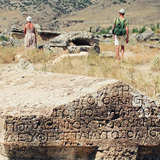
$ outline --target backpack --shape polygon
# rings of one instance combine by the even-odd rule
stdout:
[[[119,18],[118,18],[118,22],[115,28],[114,29],[113,33],[118,36],[126,35],[126,29],[124,25],[124,24],[126,20],[125,18],[122,22],[121,22]],[[117,20],[117,19],[116,19],[115,24]]]

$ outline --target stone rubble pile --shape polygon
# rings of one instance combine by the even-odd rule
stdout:
[[[83,51],[88,51],[92,49],[95,49],[99,54],[100,50],[98,46],[99,45],[99,41],[98,40],[93,33],[88,32],[84,32],[80,31],[82,32],[65,32],[58,36],[54,38],[49,41],[49,44],[47,44],[47,48],[49,45],[49,48],[56,47],[60,47],[64,49],[68,49],[70,53],[78,52]]]

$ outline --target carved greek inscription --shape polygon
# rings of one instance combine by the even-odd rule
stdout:
[[[131,105],[132,99],[132,97],[127,95],[126,97],[126,95],[124,96],[120,95],[122,96],[115,96],[111,95],[113,96],[108,97],[110,96],[104,97],[102,98],[102,102],[107,106],[113,105],[111,106],[116,105],[128,105],[126,104]]]
[[[159,121],[156,120],[158,119],[152,118],[148,119],[146,118],[143,118],[139,119],[126,119],[111,121],[113,125],[106,125],[106,121],[102,121],[94,120],[89,123],[87,127],[89,129],[86,129],[82,127],[83,123],[83,121],[66,120],[58,120],[60,119],[54,120],[56,119],[52,120],[51,119],[44,121],[44,123],[38,125],[43,125],[42,130],[41,132],[33,127],[31,131],[29,126],[35,126],[31,124],[25,124],[17,122],[19,124],[8,124],[6,125],[6,129],[8,132],[8,134],[12,134],[14,132],[18,134],[18,141],[30,142],[35,141],[44,142],[56,140],[65,140],[65,137],[71,138],[75,140],[80,139],[78,140],[89,139],[91,140],[96,139],[123,139],[127,138],[132,139],[141,139],[145,137],[147,134],[147,136],[152,138],[159,137],[160,128],[157,129],[159,126]],[[126,130],[120,129],[122,130],[115,130],[115,127],[122,128],[126,128]],[[105,129],[106,127],[107,126],[108,126],[114,130],[109,130]],[[148,127],[152,127],[152,130],[147,130]],[[127,129],[128,127],[132,129],[128,130]],[[72,134],[71,131],[75,131]]]
[[[137,92],[131,95],[130,93],[131,89],[128,85],[123,85],[121,82],[118,86],[114,86],[105,88],[96,93],[97,95],[90,96],[84,97],[71,103],[53,109],[50,117],[41,116],[41,117],[32,116],[14,117],[7,117],[6,122],[6,139],[9,141],[31,142],[36,143],[36,142],[43,143],[60,143],[66,145],[78,145],[75,143],[84,142],[86,139],[88,143],[93,141],[97,142],[101,140],[107,143],[107,140],[112,140],[116,141],[129,139],[138,142],[140,142],[145,139],[154,139],[152,140],[160,139],[160,121],[157,117],[159,111],[155,103],[147,100],[145,96]],[[72,140],[72,144],[68,143]]]
[[[87,100],[87,101],[89,105],[94,105],[95,103],[95,99],[91,96],[89,96]]]
[[[31,142],[33,141],[33,136],[28,133],[29,134],[25,133],[27,134],[19,134],[18,137],[18,141]]]
[[[129,93],[129,89],[130,89],[129,85],[120,85],[112,87],[111,91],[112,95],[117,96],[123,95],[124,94],[128,94]]]
[[[6,123],[6,131],[9,133],[13,133],[14,131],[14,124],[10,123],[12,124]]]
[[[6,130],[10,132],[7,132],[12,135],[13,131],[18,133],[18,141],[29,142],[36,141],[43,142],[59,140],[64,140],[67,138],[65,137],[71,138],[75,140],[80,140],[87,139],[91,140],[98,139],[123,139],[127,138],[132,139],[141,139],[145,137],[147,134],[147,136],[152,138],[159,137],[160,131],[160,130],[156,124],[157,120],[154,118],[146,119],[142,118],[140,119],[126,119],[118,120],[114,122],[111,123],[113,124],[108,126],[114,129],[113,130],[109,130],[105,129],[106,127],[106,122],[104,121],[98,121],[98,120],[90,122],[87,127],[91,129],[89,131],[85,129],[83,129],[81,122],[75,121],[61,120],[51,121],[51,119],[42,124],[44,125],[44,126],[42,131],[40,132],[37,130],[33,129],[30,133],[26,124],[18,123],[18,125],[15,123],[13,128],[13,124],[7,124],[7,126]],[[115,130],[116,125],[119,128],[132,128],[129,130]],[[146,128],[151,127],[152,125],[152,130],[147,130]],[[74,132],[72,133],[69,132],[73,130]],[[34,126],[30,124],[29,124],[29,126]],[[97,132],[97,128],[99,128],[98,130]],[[53,124],[54,121],[54,126]],[[142,129],[143,126],[143,130]]]

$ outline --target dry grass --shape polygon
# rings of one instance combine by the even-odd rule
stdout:
[[[35,64],[37,63],[41,63],[48,62],[50,60],[54,60],[60,53],[59,54],[57,50],[56,54],[55,52],[46,52],[42,50],[35,49],[31,49],[27,50],[23,47],[0,47],[0,61],[1,65],[3,63],[15,63],[19,60],[17,60],[17,56],[21,56],[19,57],[24,58]]]
[[[148,73],[136,70],[136,65],[144,65],[147,63],[153,64],[153,59],[160,53],[156,51],[158,50],[149,50],[144,48],[140,48],[141,46],[136,47],[132,51],[136,51],[136,56],[127,60],[120,64],[119,65],[115,63],[115,59],[107,58],[101,58],[96,54],[91,54],[87,57],[80,57],[74,58],[73,57],[63,59],[63,60],[55,65],[52,65],[52,63],[50,63],[44,67],[48,71],[60,73],[66,73],[80,75],[92,76],[99,77],[109,78],[113,79],[117,79],[131,85],[132,86],[149,96],[155,99],[155,95],[160,92],[160,76],[158,75],[152,74],[152,72]],[[102,51],[106,50],[110,50],[114,51],[115,49],[113,45],[106,44],[101,44],[100,46]],[[147,51],[147,53],[145,52],[143,51]],[[137,52],[140,51],[140,53]]]
[[[160,33],[160,29],[156,29],[155,32],[156,33]]]
[[[1,45],[0,50],[0,63],[13,63],[15,60],[15,56],[17,52],[19,49],[18,48],[8,47],[2,47]]]
[[[147,49],[139,44],[135,44],[137,45],[130,45],[128,46],[128,50],[133,51],[131,52],[142,54],[140,53],[145,53],[146,50]]]
[[[101,52],[104,51],[111,51],[115,52],[115,47],[113,43],[114,42],[110,42],[113,44],[110,44],[100,43],[100,48]]]
[[[149,53],[138,53],[134,55],[134,58],[130,57],[128,59],[127,63],[133,63],[135,65],[142,65],[147,63],[151,63],[151,59],[152,61],[153,57],[156,57],[157,53],[153,52]]]
[[[127,49],[129,51],[133,52],[134,54],[134,58],[130,57],[129,59],[128,57],[128,63],[132,63],[131,62],[135,64],[133,65],[139,65],[139,64],[143,65],[141,64],[151,63],[152,59],[158,55],[159,53],[160,55],[160,50],[157,48],[155,48],[151,49],[143,44],[136,44],[134,45],[129,45]]]
[[[151,70],[152,68],[152,71],[160,71],[160,55],[155,57],[154,58],[152,63],[153,63]]]
[[[52,72],[65,73],[74,74],[78,75],[82,75],[100,77],[115,79],[117,79],[131,85],[132,86],[149,96],[155,99],[155,95],[160,92],[160,76],[157,76],[141,72],[136,70],[134,64],[128,63],[123,63],[119,65],[115,63],[114,59],[102,58],[101,58],[97,55],[91,55],[87,57],[71,58],[67,58],[62,61],[62,62],[57,64],[53,66],[50,65],[45,69]]]
[[[23,53],[22,57],[26,59],[35,64],[37,63],[41,63],[48,62],[50,60],[54,60],[56,56],[51,52],[50,54],[50,52],[46,52],[42,50],[32,49],[34,50],[27,50]]]
[[[36,70],[43,70],[53,72],[62,73],[66,73],[80,75],[109,78],[113,79],[117,79],[131,85],[132,86],[149,96],[155,99],[155,95],[160,92],[160,77],[157,72],[160,65],[160,51],[156,49],[150,50],[149,48],[145,48],[144,45],[137,45],[133,46],[129,45],[127,47],[127,51],[133,51],[135,56],[129,58],[120,64],[116,64],[115,59],[104,57],[106,58],[100,58],[98,54],[89,54],[89,56],[75,57],[71,57],[65,58],[61,61],[56,64],[53,64],[53,61],[56,57],[61,55],[63,53],[59,50],[52,52],[46,52],[39,50],[26,50],[22,47],[23,48],[18,48],[10,47],[6,48],[0,47],[0,63],[11,63],[15,62],[16,53],[22,55],[22,57],[27,59],[33,63],[39,65],[35,65]],[[112,44],[100,44],[101,51],[115,51],[115,46]],[[148,72],[144,72],[136,69],[137,65],[145,66],[147,64],[153,65],[152,71]]]

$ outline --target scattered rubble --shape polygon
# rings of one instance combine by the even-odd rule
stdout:
[[[99,42],[94,35],[94,34],[87,32],[65,32],[63,33],[57,37],[54,38],[50,40],[49,44],[48,43],[46,47],[48,48],[49,45],[49,49],[50,48],[55,47],[60,47],[64,49],[69,49],[70,54],[71,53],[76,52],[79,50],[79,52],[82,51],[89,51],[91,49],[95,49],[95,51],[99,53],[100,51],[99,47],[98,49]]]
[[[151,36],[153,36],[155,34],[154,31],[150,30],[152,29],[147,29],[146,31],[142,33],[137,36],[137,41],[141,42],[144,41],[149,40],[147,39],[151,38]]]

